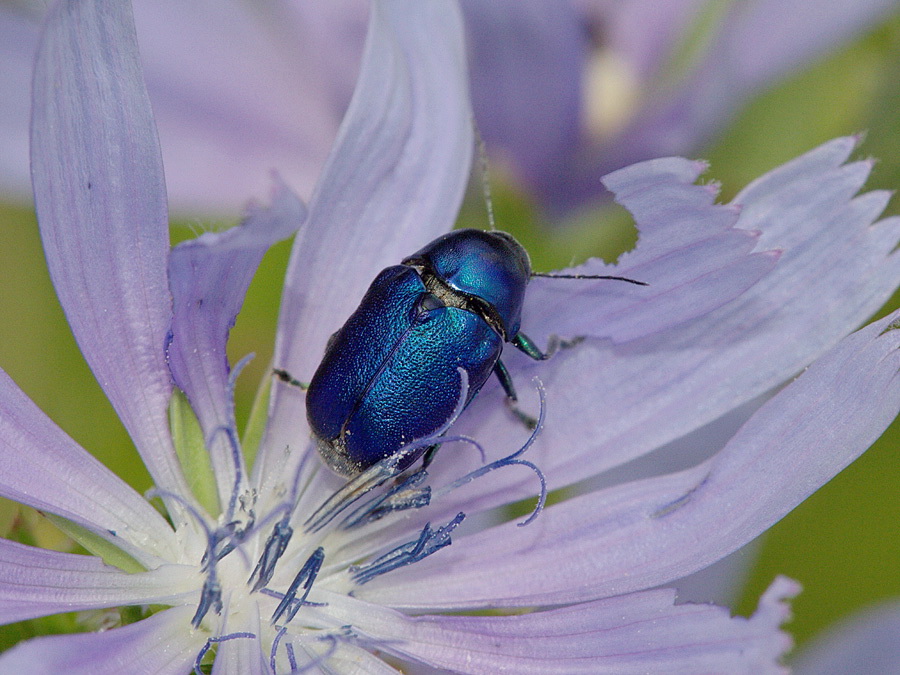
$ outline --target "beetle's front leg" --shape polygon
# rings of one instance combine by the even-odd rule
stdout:
[[[500,382],[506,394],[506,402],[508,407],[512,414],[530,430],[534,430],[537,426],[537,419],[519,409],[517,404],[518,400],[512,380],[511,376],[502,361],[498,359],[493,368],[493,370]]]

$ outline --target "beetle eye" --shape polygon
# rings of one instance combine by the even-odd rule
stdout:
[[[417,306],[417,313],[420,315],[432,311],[446,307],[445,303],[440,300],[437,296],[431,293],[423,293],[420,297]]]

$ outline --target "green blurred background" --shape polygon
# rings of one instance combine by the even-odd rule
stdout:
[[[765,535],[760,555],[736,609],[745,615],[752,612],[759,596],[777,573],[797,578],[806,589],[794,602],[794,620],[789,627],[800,645],[836,619],[880,599],[900,596],[900,537],[897,532],[900,510],[900,424],[896,423],[872,449]],[[713,146],[698,154],[712,161],[707,177],[721,181],[724,201],[758,175],[834,136],[866,130],[867,136],[858,154],[878,158],[869,188],[900,188],[900,129],[896,128],[900,97],[900,22],[898,18],[756,99]],[[150,479],[123,429],[80,356],[49,281],[32,209],[24,205],[0,204],[0,272],[5,290],[0,296],[0,364],[50,417],[89,451],[142,492],[150,487]],[[551,235],[538,221],[526,198],[504,185],[495,172],[493,190],[498,224],[518,237],[532,253],[536,269],[553,269],[596,254],[610,259],[633,243],[634,231],[620,210],[610,208],[582,216],[575,225]],[[233,361],[253,351],[257,356],[241,377],[238,390],[238,409],[245,415],[258,382],[270,361],[281,281],[291,244],[276,245],[265,259],[234,330],[229,349]],[[5,502],[0,503],[0,533],[30,543],[65,548],[68,542],[38,516]],[[0,630],[0,650],[39,630],[67,630],[72,616],[10,626]],[[485,227],[484,207],[479,195],[464,208],[461,224]],[[196,232],[222,223],[176,222],[172,229],[174,242],[192,236]],[[897,198],[888,209],[900,214]],[[900,304],[896,295],[890,307]]]

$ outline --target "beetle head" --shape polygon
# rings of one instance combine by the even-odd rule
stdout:
[[[506,340],[510,340],[518,333],[525,290],[531,275],[531,268],[527,252],[512,236],[504,232],[464,229],[451,232],[438,238],[404,260],[403,264],[417,267],[428,286],[429,276],[463,296],[468,303],[475,306]]]

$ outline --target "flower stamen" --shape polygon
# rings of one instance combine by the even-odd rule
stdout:
[[[253,572],[248,580],[249,585],[256,576],[256,581],[251,588],[251,592],[255,592],[266,586],[274,574],[276,564],[284,553],[293,534],[293,529],[289,524],[289,517],[287,514],[282,520],[278,521],[266,542],[263,552]]]
[[[324,560],[324,549],[320,546],[312,553],[294,579],[272,616],[271,624],[277,623],[286,610],[290,609],[285,623],[290,622],[305,602]],[[304,591],[298,600],[297,592],[302,584]]]
[[[450,534],[465,519],[465,513],[459,512],[447,525],[440,527],[436,530],[432,530],[430,523],[426,523],[417,539],[401,545],[395,548],[371,562],[360,566],[351,566],[349,570],[355,582],[361,585],[380,575],[419,561],[452,543]]]
[[[494,470],[511,465],[523,465],[533,470],[538,477],[541,485],[541,490],[535,508],[526,520],[518,524],[520,527],[530,524],[541,512],[546,502],[547,492],[546,479],[539,467],[529,461],[517,459],[533,445],[543,427],[545,417],[546,405],[545,391],[542,384],[538,378],[533,378],[539,397],[539,416],[531,433],[524,445],[515,452],[508,456],[481,467],[463,476],[433,493],[433,498],[436,499]]]

